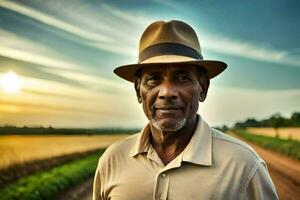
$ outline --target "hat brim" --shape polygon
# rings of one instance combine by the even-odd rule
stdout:
[[[114,69],[114,73],[120,77],[128,81],[133,82],[134,82],[134,77],[136,73],[140,68],[145,67],[150,67],[156,65],[164,65],[168,64],[183,65],[189,64],[194,65],[201,67],[202,67],[207,70],[209,78],[211,79],[223,72],[226,68],[227,64],[221,61],[209,60],[204,60],[200,61],[198,60],[194,61],[171,62],[167,62],[147,63],[133,64],[125,65],[118,67]]]

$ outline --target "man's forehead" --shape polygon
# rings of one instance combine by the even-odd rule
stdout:
[[[156,73],[174,73],[181,72],[188,73],[192,74],[197,72],[198,66],[194,65],[183,65],[185,64],[176,65],[172,64],[174,65],[157,65],[144,67],[141,69],[141,73],[143,74]]]

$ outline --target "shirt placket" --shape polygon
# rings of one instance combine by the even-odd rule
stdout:
[[[156,200],[167,200],[168,196],[169,185],[170,181],[170,175],[169,175],[165,172],[161,172],[157,177],[155,188],[154,195],[153,199]]]

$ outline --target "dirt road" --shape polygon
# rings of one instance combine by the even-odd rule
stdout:
[[[264,159],[267,164],[269,171],[278,193],[280,200],[294,200],[299,199],[300,195],[300,162],[292,159],[288,157],[282,155],[262,148],[252,143],[246,142],[249,144],[255,149],[260,156]]]
[[[276,187],[280,200],[294,200],[299,199],[300,195],[300,162],[292,159],[288,157],[282,155],[262,148],[252,143],[246,142],[254,148],[257,152],[266,162],[273,181]],[[91,195],[92,180],[88,180],[90,181],[86,183],[82,187],[86,188],[83,193],[85,195],[81,195],[79,199],[84,200],[91,200],[92,196]],[[78,200],[75,198],[65,198],[72,200]]]

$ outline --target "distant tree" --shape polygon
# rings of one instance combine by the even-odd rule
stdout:
[[[299,127],[300,125],[300,112],[294,112],[291,116],[290,120],[291,122],[291,126]]]
[[[244,124],[247,128],[248,127],[258,127],[259,125],[258,121],[256,119],[252,118],[248,119],[244,122]]]
[[[227,132],[229,130],[228,126],[224,125],[223,126],[221,129],[223,132]]]
[[[254,118],[250,118],[248,119],[243,122],[238,122],[232,127],[234,128],[241,129],[249,127],[272,127],[276,129],[276,132],[278,132],[278,128],[281,127],[300,127],[300,112],[295,112],[290,116],[292,117],[288,118],[283,117],[280,113],[276,113],[270,116],[270,118],[258,121]]]

